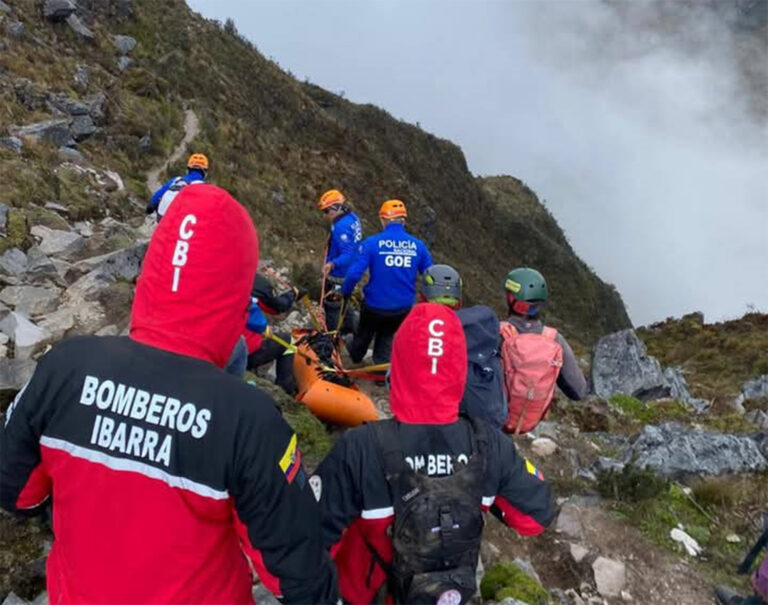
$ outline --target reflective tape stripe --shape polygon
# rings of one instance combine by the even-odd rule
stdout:
[[[147,477],[161,481],[172,487],[186,490],[201,496],[217,500],[227,499],[229,495],[227,491],[221,491],[183,477],[175,476],[150,465],[133,460],[111,456],[102,452],[82,447],[60,439],[43,436],[40,440],[41,445],[54,449],[66,452],[75,457],[99,464],[116,471],[126,471],[139,473]]]
[[[375,509],[363,510],[361,516],[364,519],[381,519],[386,518],[390,516],[394,516],[394,507],[386,507]]]

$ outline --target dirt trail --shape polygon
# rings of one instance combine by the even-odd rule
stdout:
[[[192,109],[185,110],[184,133],[184,137],[174,150],[166,162],[157,168],[147,172],[146,177],[148,188],[152,193],[162,186],[159,176],[166,168],[170,164],[178,160],[186,151],[187,145],[199,134],[200,130],[199,119]]]

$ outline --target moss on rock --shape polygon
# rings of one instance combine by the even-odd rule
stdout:
[[[549,601],[547,591],[538,583],[512,562],[500,562],[493,565],[486,573],[481,582],[481,594],[483,599],[499,602],[506,598],[514,598],[533,605],[546,605]]]

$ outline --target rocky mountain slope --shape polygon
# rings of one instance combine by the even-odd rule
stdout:
[[[24,144],[20,154],[5,150],[0,175],[7,185],[1,198],[27,217],[27,207],[53,201],[77,208],[78,218],[104,214],[105,204],[89,205],[89,197],[68,182],[66,175],[51,174],[57,155],[82,155],[82,160],[121,174],[127,188],[113,210],[129,214],[147,196],[144,173],[162,163],[181,136],[185,108],[194,109],[201,125],[193,147],[212,156],[211,180],[231,190],[252,212],[261,233],[262,254],[294,263],[318,262],[324,246],[324,225],[312,206],[319,193],[333,185],[349,194],[368,234],[378,229],[376,210],[383,199],[399,196],[408,203],[411,227],[431,244],[436,258],[457,265],[465,275],[470,298],[501,306],[500,284],[506,271],[517,263],[536,264],[549,278],[553,295],[552,313],[574,331],[571,335],[589,345],[603,333],[630,325],[618,292],[604,283],[576,257],[556,223],[526,186],[516,179],[475,181],[458,146],[397,120],[375,106],[354,104],[311,84],[299,82],[263,56],[230,25],[223,27],[194,15],[181,0],[158,2],[79,1],[75,29],[65,20],[55,23],[43,18],[40,2],[19,0],[3,14],[3,51],[0,55],[0,132],[36,138],[38,145]],[[49,120],[56,120],[43,134],[28,125]],[[168,174],[181,170],[181,160],[171,163]]]
[[[379,201],[397,195],[409,202],[414,230],[431,243],[438,259],[456,264],[465,275],[470,302],[500,303],[499,286],[505,270],[518,263],[539,266],[549,278],[553,299],[547,313],[574,342],[586,369],[591,346],[592,396],[576,405],[557,399],[551,417],[530,437],[516,438],[518,445],[555,486],[562,512],[553,528],[534,540],[517,538],[489,519],[482,560],[486,573],[482,594],[490,602],[509,596],[531,605],[539,604],[707,603],[714,580],[735,581],[730,571],[757,530],[768,489],[768,384],[766,315],[751,314],[738,321],[706,326],[697,315],[632,331],[619,295],[579,260],[552,216],[523,182],[513,177],[473,178],[458,147],[399,121],[373,106],[356,105],[311,84],[298,82],[240,38],[231,24],[217,25],[192,14],[181,1],[81,0],[76,7],[67,0],[0,0],[0,289],[0,411],[28,377],[47,346],[72,333],[125,333],[135,277],[154,223],[142,215],[149,182],[180,171],[187,143],[213,157],[212,181],[230,189],[249,208],[260,230],[262,255],[306,285],[317,277],[325,227],[312,206],[318,192],[335,185],[348,192],[371,233]],[[17,521],[0,513],[0,598],[15,604],[9,591],[43,603],[43,561],[52,534],[45,522]],[[316,463],[334,437],[301,406],[272,390],[286,417],[298,432],[307,463]],[[671,531],[685,531],[702,549],[690,554]],[[388,410],[386,391],[370,386],[371,395],[384,413]],[[308,324],[306,314],[293,312],[285,325]]]

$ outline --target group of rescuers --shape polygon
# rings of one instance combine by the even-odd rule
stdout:
[[[6,410],[0,433],[0,505],[20,515],[50,511],[55,538],[47,560],[47,589],[51,603],[252,603],[253,572],[284,603],[399,602],[459,605],[472,598],[485,511],[526,537],[541,533],[555,517],[552,493],[540,470],[518,453],[511,438],[484,421],[459,413],[468,375],[468,351],[461,317],[461,279],[451,267],[434,265],[425,245],[405,231],[406,207],[395,199],[381,206],[382,232],[363,241],[360,222],[337,190],[326,192],[317,204],[332,225],[323,272],[336,299],[324,300],[328,330],[338,323],[343,304],[367,269],[370,275],[358,324],[348,348],[353,360],[360,361],[374,338],[374,361],[392,360],[387,380],[393,419],[365,424],[344,434],[309,478],[302,467],[300,443],[269,394],[225,371],[247,327],[264,332],[254,313],[260,247],[251,215],[226,191],[205,182],[208,159],[194,153],[184,187],[175,179],[163,186],[148,207],[161,218],[151,238],[136,286],[128,337],[78,336],[57,344],[39,360],[33,376]],[[522,335],[545,332],[538,316],[546,298],[546,284],[538,271],[517,268],[505,280],[510,325]],[[566,341],[559,335],[552,339],[562,350],[562,367],[556,381],[567,395],[579,400],[587,386]],[[286,295],[275,311],[288,309],[300,292]],[[413,304],[418,273],[423,277],[418,304]],[[263,343],[250,343],[247,350],[252,358]],[[267,286],[260,296],[274,295]]]

